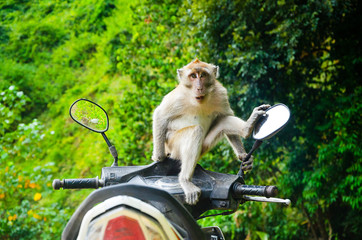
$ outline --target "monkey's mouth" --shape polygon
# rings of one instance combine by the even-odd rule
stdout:
[[[204,100],[205,96],[197,96],[196,99],[198,102],[202,102]]]

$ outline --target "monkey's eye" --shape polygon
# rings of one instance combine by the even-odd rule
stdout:
[[[193,78],[197,78],[196,73],[195,75],[194,73],[190,75],[192,79]]]
[[[203,78],[207,76],[207,74],[205,73],[201,73],[201,76],[199,77]]]

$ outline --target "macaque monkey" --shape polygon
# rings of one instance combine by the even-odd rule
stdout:
[[[155,110],[153,116],[153,146],[154,146],[152,159],[155,161],[163,161],[167,156],[181,161],[181,170],[179,174],[179,182],[185,194],[185,200],[188,204],[192,205],[196,204],[202,191],[198,187],[191,182],[192,177],[198,160],[214,146],[215,146],[224,135],[229,142],[238,158],[242,161],[247,155],[242,144],[240,136],[244,138],[249,137],[258,118],[264,114],[266,109],[271,105],[262,105],[254,109],[251,115],[247,121],[237,118],[230,107],[227,95],[227,91],[217,79],[219,74],[219,70],[217,66],[203,62],[197,59],[182,68],[177,70],[179,82],[179,85],[172,91],[164,97],[161,103]],[[249,170],[252,168],[253,158],[251,157],[247,162],[243,162],[243,170]]]

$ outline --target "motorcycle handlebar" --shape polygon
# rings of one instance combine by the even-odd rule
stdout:
[[[61,180],[57,179],[54,180],[52,186],[53,184],[53,189],[58,190],[61,188],[66,189],[76,189],[93,188],[98,189],[96,188],[103,187],[104,185],[104,181],[98,179],[100,178],[96,177],[95,178],[75,179],[65,179]]]
[[[233,188],[232,194],[234,198],[242,198],[243,195],[250,195],[263,196],[268,198],[270,197],[274,197],[278,194],[278,190],[276,186],[269,186],[247,185],[243,185],[240,183],[234,183]],[[61,188],[66,189],[85,189],[94,188],[96,189],[104,186],[104,180],[94,177],[96,178],[73,179],[62,179],[64,180],[55,179],[53,182],[53,189],[58,190]]]
[[[232,194],[234,198],[242,198],[243,195],[254,195],[268,197],[266,198],[275,197],[278,193],[278,188],[275,186],[265,186],[247,185],[243,185],[240,183],[235,183],[233,187],[233,194]]]

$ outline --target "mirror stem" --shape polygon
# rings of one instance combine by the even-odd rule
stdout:
[[[108,146],[109,147],[113,146],[112,145],[108,139],[104,132],[101,133]]]
[[[101,133],[109,148],[110,152],[112,155],[114,159],[114,161],[112,165],[112,167],[117,166],[118,166],[118,154],[116,149],[115,146],[112,145],[108,139],[104,132]]]
[[[238,171],[238,176],[242,176],[240,177],[244,178],[244,171],[242,169],[243,166],[243,162],[245,162],[249,160],[253,152],[261,145],[263,141],[261,140],[256,140],[253,145],[252,149],[251,149],[242,163],[241,162],[239,173]]]
[[[256,140],[254,143],[253,147],[252,148],[248,154],[247,155],[244,161],[250,160],[249,159],[254,151],[261,145],[263,141],[261,140]]]

